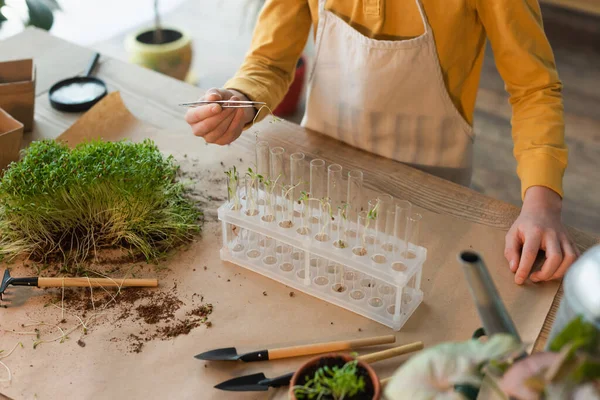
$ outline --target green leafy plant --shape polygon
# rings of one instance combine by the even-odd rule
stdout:
[[[0,25],[14,15],[16,17],[20,18],[23,24],[27,26],[34,26],[46,30],[50,30],[54,22],[54,12],[61,9],[56,0],[25,0],[24,2],[26,6],[27,16],[21,16],[15,7],[11,7],[5,4],[5,0],[0,0],[0,8],[5,7],[11,10],[5,16],[1,10],[0,13]]]
[[[248,212],[253,215],[257,214],[258,212],[257,208],[258,204],[258,182],[262,180],[263,176],[259,174],[249,167],[246,174],[250,179],[250,187],[246,187],[246,199]]]
[[[304,385],[298,385],[294,387],[294,394],[299,399],[320,399],[329,397],[335,400],[341,400],[345,398],[354,396],[365,391],[366,384],[364,377],[358,375],[357,359],[346,363],[342,367],[336,366],[331,367],[327,366],[319,368],[315,373],[313,377],[308,376],[305,378],[306,382]]]
[[[233,201],[233,208],[237,211],[240,207],[240,200],[237,189],[239,185],[239,176],[237,170],[234,165],[232,168],[225,172],[228,178],[228,187],[229,201]]]
[[[39,261],[61,259],[66,265],[75,265],[83,262],[102,248],[122,248],[143,256],[148,260],[155,260],[165,252],[193,238],[201,229],[201,212],[186,195],[184,185],[176,180],[178,169],[173,157],[164,157],[152,141],[146,139],[143,143],[97,141],[82,144],[71,150],[64,144],[50,140],[31,143],[20,162],[11,164],[0,181],[0,253],[12,257],[23,254]]]

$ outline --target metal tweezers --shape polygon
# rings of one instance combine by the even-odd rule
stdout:
[[[251,108],[255,106],[261,106],[267,104],[263,102],[252,101],[232,100],[210,101],[206,100],[197,101],[193,102],[179,104],[179,106],[189,107],[193,107],[208,104],[220,104],[222,108]]]

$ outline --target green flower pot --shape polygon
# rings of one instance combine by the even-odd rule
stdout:
[[[162,28],[163,37],[160,43],[155,42],[154,28],[146,28],[128,35],[125,41],[125,48],[129,55],[129,61],[133,63],[156,71],[180,80],[185,80],[190,68],[192,60],[192,54],[191,37],[186,33],[180,30],[169,27]]]

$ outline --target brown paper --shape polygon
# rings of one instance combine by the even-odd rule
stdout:
[[[0,107],[0,176],[2,172],[11,162],[19,160],[19,154],[23,136],[23,124],[14,118]]]
[[[35,98],[35,68],[31,59],[25,59],[16,61],[0,62],[0,107],[1,107],[24,125],[24,131],[28,132],[32,130],[33,126]]]
[[[260,350],[269,347],[374,336],[394,333],[390,328],[295,290],[219,259],[220,227],[214,220],[214,210],[218,203],[207,203],[208,219],[202,238],[185,251],[180,252],[168,261],[169,270],[158,273],[161,290],[168,291],[176,281],[178,293],[188,301],[194,293],[202,294],[205,301],[214,305],[210,329],[202,326],[171,341],[148,341],[140,354],[128,353],[126,338],[130,334],[138,334],[144,327],[137,324],[117,324],[114,315],[107,314],[104,321],[91,328],[83,348],[75,344],[81,334],[73,333],[65,343],[44,344],[33,350],[31,337],[5,332],[0,337],[0,349],[9,349],[20,340],[26,345],[3,360],[13,371],[13,383],[7,387],[0,386],[0,392],[16,398],[55,399],[59,398],[202,399],[240,398],[247,399],[286,398],[285,390],[250,393],[221,392],[212,387],[224,380],[241,375],[262,372],[269,378],[292,371],[308,358],[256,363],[209,363],[192,358],[196,354],[214,348],[234,346],[240,351]],[[421,209],[423,216],[421,231],[424,245],[429,250],[422,277],[423,302],[397,336],[397,345],[421,340],[429,347],[443,341],[466,341],[480,324],[457,257],[459,250],[470,249],[480,252],[524,341],[533,342],[539,333],[558,287],[557,283],[517,286],[502,254],[505,232]],[[150,136],[162,150],[175,156],[187,168],[202,172],[201,185],[208,186],[214,174],[223,174],[219,162],[248,166],[249,154],[233,146],[224,148],[207,146],[188,131],[174,132],[156,129],[140,122],[127,112],[118,94],[113,94],[102,101],[59,138],[72,144],[94,137],[115,140],[127,137],[137,141]],[[60,320],[61,312],[56,307],[43,308],[47,299],[39,289],[20,288],[18,299],[9,309],[0,309],[0,326],[8,330],[23,330],[19,325],[31,318],[44,318],[55,323]],[[390,376],[406,357],[377,363],[373,366],[381,378]],[[224,196],[225,187],[211,187],[208,192],[216,196]],[[14,271],[28,271],[17,265]],[[363,354],[376,348],[358,351]],[[6,373],[0,369],[0,380]]]

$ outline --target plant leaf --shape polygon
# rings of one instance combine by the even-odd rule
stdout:
[[[593,325],[583,320],[583,316],[579,316],[568,324],[555,338],[550,345],[549,349],[554,352],[558,352],[566,345],[570,343],[572,344],[572,353],[578,350],[592,351],[595,347],[598,340],[598,333]]]
[[[43,0],[25,0],[29,11],[29,20],[28,25],[33,26],[46,30],[50,30],[52,26],[54,21],[53,12]]]

